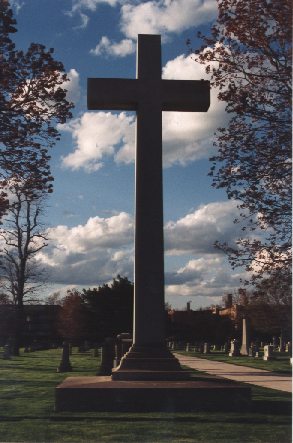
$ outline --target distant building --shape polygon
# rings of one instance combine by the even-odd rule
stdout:
[[[224,343],[228,336],[232,336],[234,329],[234,325],[230,318],[222,317],[214,313],[213,309],[209,309],[193,311],[190,308],[183,311],[179,311],[171,309],[168,313],[168,336],[173,338],[175,340],[181,340],[197,342],[208,341],[218,344]]]
[[[235,330],[241,332],[242,319],[247,316],[250,320],[252,331],[252,335],[256,337],[270,338],[275,335],[279,335],[284,334],[290,339],[292,332],[292,306],[271,304],[232,304],[231,306],[220,309],[218,313],[220,317],[228,318],[232,320],[235,326]]]
[[[57,324],[58,314],[61,308],[60,306],[56,305],[24,305],[23,328],[23,344],[35,341],[39,343],[45,343],[49,342],[52,343],[60,341],[61,339],[58,333]],[[3,346],[9,338],[13,336],[16,320],[17,311],[14,305],[0,305],[0,345]]]

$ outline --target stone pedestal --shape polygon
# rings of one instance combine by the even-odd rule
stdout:
[[[178,361],[168,349],[164,346],[147,346],[140,347],[134,344],[127,353],[122,358],[118,367],[112,370],[112,379],[115,380],[165,380],[180,380],[188,378],[188,373],[182,370]]]
[[[233,411],[249,407],[251,393],[251,389],[247,386],[223,379],[217,379],[203,376],[187,381],[120,381],[115,381],[110,377],[70,377],[57,387],[55,393],[55,411],[106,411],[115,412],[124,411],[135,412],[162,411],[166,412],[204,410],[228,410]]]

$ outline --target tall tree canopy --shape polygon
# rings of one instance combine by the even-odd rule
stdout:
[[[0,233],[2,250],[1,263],[1,276],[18,308],[18,318],[15,335],[15,353],[18,354],[19,340],[23,324],[23,298],[34,287],[33,283],[37,277],[37,270],[35,266],[35,254],[46,245],[46,238],[40,223],[40,214],[46,195],[52,191],[52,180],[49,163],[50,157],[49,150],[59,138],[59,133],[55,126],[59,123],[63,123],[72,116],[70,110],[74,105],[66,100],[66,83],[68,79],[62,63],[53,58],[53,49],[48,50],[41,44],[32,43],[27,51],[17,50],[11,36],[16,32],[15,21],[8,0],[0,0],[0,171],[0,219],[7,213]]]
[[[227,103],[226,110],[231,116],[228,127],[218,129],[215,138],[216,155],[210,159],[213,163],[210,174],[213,178],[213,186],[226,189],[228,197],[239,201],[240,218],[244,223],[245,235],[237,241],[237,245],[217,244],[228,254],[232,267],[246,265],[247,270],[254,272],[252,281],[260,277],[283,275],[287,282],[291,268],[291,74],[292,70],[291,45],[292,40],[291,23],[292,13],[290,0],[218,0],[218,17],[211,29],[211,35],[207,37],[199,34],[203,44],[199,51],[194,51],[196,61],[206,65],[206,71],[211,74],[212,86],[219,89],[218,98]]]
[[[62,63],[53,59],[53,49],[48,50],[41,44],[32,43],[26,52],[17,50],[11,38],[16,31],[16,22],[9,4],[8,0],[1,0],[0,5],[0,124],[1,128],[0,137],[0,178],[5,181],[1,184],[6,187],[9,179],[25,181],[26,190],[29,184],[31,189],[43,190],[45,192],[51,192],[52,188],[49,161],[50,157],[48,150],[59,138],[59,134],[56,128],[57,123],[64,123],[71,115],[70,110],[74,105],[66,100],[66,91],[65,86],[68,79]],[[3,213],[7,206],[2,198],[1,212]]]

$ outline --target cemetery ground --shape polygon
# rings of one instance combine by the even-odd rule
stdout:
[[[150,442],[200,442],[204,443],[217,442],[275,442],[289,443],[291,439],[291,394],[252,386],[252,408],[247,412],[202,412],[174,413],[170,412],[150,413],[60,413],[54,412],[54,389],[66,376],[95,375],[99,365],[99,359],[93,356],[93,351],[78,353],[75,347],[70,358],[73,369],[72,373],[57,373],[56,369],[60,363],[61,349],[24,353],[9,360],[0,359],[0,442],[28,441],[43,442],[135,442],[139,443]]]

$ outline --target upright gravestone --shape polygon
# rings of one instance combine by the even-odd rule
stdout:
[[[265,346],[264,347],[264,353],[263,360],[267,361],[275,359],[274,358],[273,353],[274,351],[274,349],[273,345],[267,345]]]
[[[156,379],[163,375],[170,378],[180,376],[180,364],[167,348],[165,341],[164,280],[163,215],[162,162],[162,111],[204,112],[208,110],[210,102],[209,82],[188,80],[161,80],[161,43],[159,35],[138,35],[137,56],[137,79],[116,79],[88,78],[88,110],[135,110],[137,115],[136,132],[136,160],[135,211],[134,310],[133,344],[129,352],[122,358],[119,366],[113,370],[112,379]]]
[[[226,341],[224,345],[224,349],[223,349],[225,354],[228,354],[230,350],[231,343],[230,341]]]
[[[242,343],[240,351],[240,354],[245,356],[249,355],[250,334],[250,326],[249,319],[247,318],[243,318],[242,323]]]
[[[234,339],[230,341],[232,342],[231,343],[229,355],[230,357],[239,356],[240,356],[240,353],[239,344],[238,340]]]
[[[8,344],[4,345],[3,350],[3,359],[11,359],[11,351],[10,346],[11,345]]]
[[[205,354],[209,354],[210,352],[210,344],[206,342],[205,341],[204,346],[203,353]]]
[[[281,352],[281,353],[285,352],[286,343],[285,342],[284,337],[282,334],[279,338],[279,352]]]
[[[123,356],[129,349],[132,343],[132,334],[128,333],[121,333],[116,337],[115,350],[114,367],[117,367],[120,363],[120,361]]]
[[[274,336],[273,337],[272,341],[273,351],[277,351],[278,349],[279,342],[278,337]]]
[[[115,351],[115,342],[113,338],[109,337],[107,338],[106,338],[103,344],[101,352],[101,362],[100,367],[98,373],[98,375],[111,375],[112,369],[114,365]]]
[[[256,355],[256,348],[254,344],[253,344],[249,347],[248,352],[248,356],[251,357],[255,357]]]
[[[57,372],[70,372],[72,371],[72,367],[70,361],[70,346],[68,342],[64,341],[62,347],[62,352],[61,361],[57,369]]]
[[[200,353],[204,353],[204,343],[200,343],[198,347],[198,352]]]

